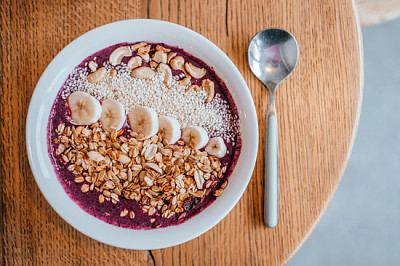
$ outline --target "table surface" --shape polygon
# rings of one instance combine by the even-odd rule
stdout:
[[[108,263],[134,265],[244,265],[248,263],[260,265],[280,265],[287,261],[302,243],[318,221],[339,183],[347,162],[355,137],[362,97],[362,54],[359,31],[352,2],[339,0],[324,1],[254,0],[200,1],[125,0],[87,2],[82,0],[32,1],[15,1],[7,0],[0,5],[0,52],[1,56],[0,97],[0,174],[1,231],[2,245],[0,250],[3,264],[17,265],[30,263],[37,265],[83,264],[87,265]],[[58,216],[41,194],[35,182],[26,156],[25,125],[29,101],[40,75],[56,54],[71,41],[91,29],[110,22],[134,18],[151,18],[174,22],[199,32],[220,47],[231,59],[245,78],[255,102],[260,130],[258,157],[251,181],[240,201],[225,219],[208,232],[193,240],[175,247],[145,252],[115,248],[90,239],[73,228]],[[295,71],[280,87],[276,94],[279,134],[279,162],[280,212],[278,226],[274,229],[265,228],[262,221],[265,129],[269,93],[251,73],[247,65],[247,47],[253,35],[265,27],[279,27],[291,31],[297,39],[300,47],[300,59]]]

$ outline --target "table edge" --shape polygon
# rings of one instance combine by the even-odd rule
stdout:
[[[285,259],[284,264],[286,264],[300,249],[314,230],[319,223],[327,208],[338,188],[341,182],[344,173],[351,155],[354,145],[358,129],[363,99],[364,81],[364,54],[362,34],[358,11],[356,5],[355,0],[351,0],[352,2],[352,6],[356,23],[357,37],[358,35],[359,53],[360,74],[359,87],[360,85],[358,101],[353,130],[347,154],[339,173],[339,178],[337,183],[336,183],[328,196],[327,200],[323,202],[324,206],[321,210],[319,215],[308,231],[298,245],[292,252],[289,257]]]

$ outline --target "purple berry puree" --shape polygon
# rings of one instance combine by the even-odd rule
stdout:
[[[228,152],[223,158],[219,159],[222,167],[227,165],[227,170],[221,178],[216,179],[218,183],[208,189],[206,195],[201,198],[197,198],[193,196],[189,197],[185,202],[183,207],[186,214],[184,218],[178,219],[180,214],[176,214],[170,218],[162,218],[158,212],[151,216],[144,212],[139,202],[121,197],[119,202],[115,204],[106,200],[102,203],[99,202],[99,196],[101,192],[95,189],[89,191],[85,193],[81,192],[81,187],[86,181],[82,183],[73,182],[76,175],[66,169],[70,163],[64,163],[61,157],[56,155],[58,144],[53,141],[59,137],[56,132],[57,126],[61,123],[65,123],[65,126],[73,126],[70,122],[70,111],[66,99],[61,98],[61,94],[65,88],[63,84],[53,104],[48,123],[48,143],[49,155],[53,163],[54,168],[59,181],[70,198],[85,211],[103,221],[110,224],[121,227],[139,230],[170,226],[179,224],[201,212],[217,198],[213,195],[230,176],[237,162],[241,149],[241,140],[240,133],[235,135],[234,140],[226,144]],[[237,109],[232,97],[223,81],[217,76],[212,68],[199,59],[194,57],[177,47],[172,47],[162,43],[159,44],[170,49],[185,58],[185,62],[189,62],[198,67],[204,67],[208,71],[205,77],[215,82],[215,93],[219,95],[228,102],[232,113],[233,117],[238,117]],[[100,66],[107,61],[112,51],[116,48],[123,45],[131,45],[135,43],[121,43],[106,48],[86,58],[78,67],[87,68],[87,63],[96,57],[96,63]],[[131,219],[129,214],[122,217],[120,215],[123,210],[133,211],[135,215],[135,219]],[[130,126],[126,122],[123,128],[125,137]],[[192,79],[191,84],[200,85],[200,80]],[[179,70],[173,70],[173,76],[183,73]],[[126,64],[131,57],[125,57],[122,62]],[[148,43],[155,47],[156,43]],[[238,124],[240,121],[231,121]],[[149,65],[145,61],[143,65]]]

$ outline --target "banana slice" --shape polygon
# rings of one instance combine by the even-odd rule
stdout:
[[[75,91],[68,98],[68,102],[71,112],[71,123],[81,125],[89,125],[94,123],[98,121],[101,115],[102,109],[100,103],[96,98],[92,96],[87,93],[79,91]]]
[[[207,133],[205,129],[199,126],[187,126],[189,127],[185,127],[182,131],[182,139],[188,144],[192,146],[192,147],[196,149],[200,149],[205,146],[208,142],[209,138]]]
[[[105,99],[102,103],[102,113],[100,119],[104,129],[110,132],[121,129],[126,119],[125,112],[124,108],[121,103],[115,100],[111,99]]]
[[[131,109],[128,115],[129,120],[131,129],[136,132],[144,135],[144,138],[148,138],[156,134],[157,134],[159,127],[159,123],[156,111],[149,107],[143,106],[139,106]]]
[[[177,119],[170,117],[164,116],[160,116],[159,119],[159,133],[161,134],[162,138],[167,140],[170,144],[173,144],[180,139],[181,135],[181,132],[180,125]]]
[[[221,158],[225,156],[227,152],[227,148],[224,142],[223,138],[219,137],[214,137],[212,138],[211,138],[205,149],[208,153],[217,157],[217,158]]]

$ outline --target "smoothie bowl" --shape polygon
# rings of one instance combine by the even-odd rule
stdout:
[[[27,145],[30,162],[35,178],[43,194],[58,214],[79,231],[95,239],[115,246],[136,249],[151,249],[167,247],[185,242],[207,231],[222,219],[238,201],[246,188],[254,167],[257,150],[258,131],[255,109],[248,89],[240,73],[224,53],[202,36],[178,25],[154,20],[129,20],[106,25],[84,34],[61,51],[45,70],[33,94],[27,118]]]

